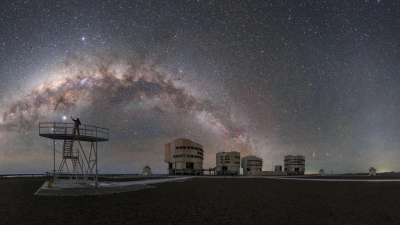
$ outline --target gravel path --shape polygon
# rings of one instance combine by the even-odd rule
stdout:
[[[400,182],[365,183],[361,182],[317,182],[297,180],[283,180],[250,178],[246,179],[207,179],[197,178],[177,183],[163,183],[152,185],[158,187],[149,189],[123,193],[95,196],[75,196],[69,197],[37,196],[33,195],[44,182],[45,178],[0,178],[0,218],[1,224],[399,224],[400,218]]]

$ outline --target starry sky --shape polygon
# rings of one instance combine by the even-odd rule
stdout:
[[[167,165],[164,161],[164,144],[178,138],[187,138],[204,145],[204,168],[215,167],[215,153],[222,151],[240,151],[242,156],[254,155],[264,159],[264,170],[272,170],[272,165],[283,165],[283,155],[304,155],[306,159],[306,173],[316,173],[321,169],[335,173],[367,172],[372,165],[379,172],[400,170],[400,5],[397,1],[381,0],[335,1],[151,1],[17,1],[7,0],[0,3],[0,173],[43,173],[53,169],[53,141],[38,135],[39,122],[72,122],[69,116],[79,117],[82,123],[110,129],[110,140],[99,144],[99,173],[140,173],[145,165],[149,165],[154,173],[167,173]],[[56,151],[57,165],[61,160],[61,149]],[[58,140],[56,147],[63,146]]]

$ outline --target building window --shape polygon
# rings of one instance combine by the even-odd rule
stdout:
[[[194,163],[192,162],[187,162],[186,164],[186,168],[191,169],[195,168],[194,167]]]

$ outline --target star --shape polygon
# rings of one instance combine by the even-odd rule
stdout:
[[[215,154],[220,151],[238,151],[243,156],[252,155],[283,164],[283,155],[305,155],[307,173],[317,173],[321,164],[340,173],[365,171],[369,164],[392,171],[399,171],[400,167],[394,160],[400,145],[400,131],[398,114],[400,110],[398,64],[400,39],[396,23],[398,16],[396,1],[323,1],[311,4],[286,1],[268,4],[258,1],[247,4],[231,4],[215,1],[199,4],[195,2],[179,2],[172,6],[166,1],[148,0],[139,4],[128,1],[103,2],[94,6],[83,0],[73,3],[66,1],[33,2],[27,1],[4,4],[0,48],[1,73],[0,80],[0,153],[0,173],[46,171],[52,168],[51,162],[43,162],[51,151],[49,142],[34,134],[40,122],[73,122],[68,118],[80,116],[81,123],[110,129],[110,142],[100,144],[101,172],[139,173],[147,163],[155,173],[166,173],[163,157],[164,144],[178,138],[189,138],[204,146],[204,168],[215,168]]]

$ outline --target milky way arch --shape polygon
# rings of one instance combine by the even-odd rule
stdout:
[[[56,69],[56,76],[43,82],[39,87],[34,87],[28,94],[17,100],[10,101],[3,115],[0,127],[8,131],[29,131],[36,127],[39,118],[45,111],[64,113],[74,110],[81,104],[97,109],[101,109],[107,106],[108,110],[117,109],[138,101],[142,98],[161,100],[158,108],[163,110],[171,106],[192,115],[202,115],[207,124],[219,130],[225,138],[245,141],[246,136],[244,128],[227,116],[230,114],[229,110],[218,106],[209,100],[200,98],[188,93],[185,88],[175,84],[174,80],[156,69],[156,66],[133,60],[124,60],[117,56],[110,55],[106,56],[93,56],[89,58],[69,56]]]

